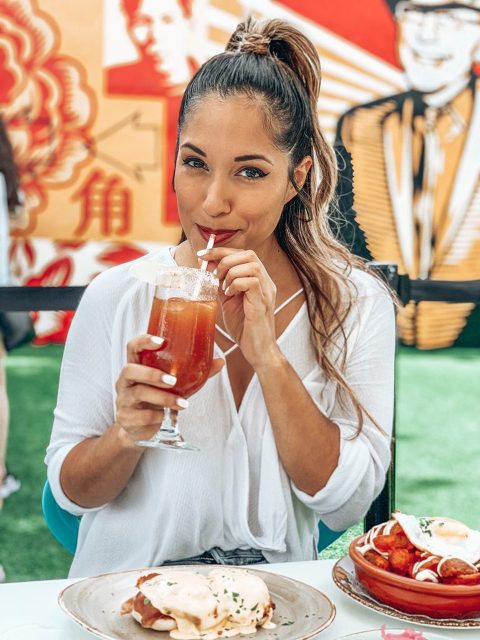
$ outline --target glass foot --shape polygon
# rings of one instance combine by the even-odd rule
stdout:
[[[158,438],[160,439],[153,438],[149,440],[144,440],[136,441],[136,445],[138,446],[150,448],[158,448],[167,450],[184,451],[201,451],[198,447],[194,446],[183,440],[182,436],[178,436],[174,438]]]

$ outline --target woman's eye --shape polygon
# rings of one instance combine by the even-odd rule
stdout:
[[[244,177],[251,179],[256,179],[265,177],[267,174],[261,170],[257,168],[253,167],[245,167],[238,173]]]
[[[200,169],[205,167],[205,165],[203,161],[197,158],[193,157],[190,157],[183,160],[183,164],[196,169]]]

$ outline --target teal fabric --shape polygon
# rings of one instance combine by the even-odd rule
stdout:
[[[319,524],[319,539],[317,547],[318,552],[321,552],[345,532],[344,530],[340,531],[334,531],[330,529],[321,521]]]
[[[45,520],[50,531],[57,541],[73,555],[76,549],[78,536],[80,518],[62,509],[56,501],[52,493],[48,480],[47,480],[44,486],[42,497],[42,509]]]

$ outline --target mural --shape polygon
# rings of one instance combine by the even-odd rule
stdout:
[[[315,4],[302,0],[108,0],[64,0],[0,0],[0,113],[6,123],[20,170],[25,207],[12,232],[11,257],[17,281],[28,284],[84,284],[104,268],[140,255],[162,243],[175,243],[179,236],[175,197],[171,185],[178,108],[185,85],[203,60],[222,50],[235,25],[246,16],[285,18],[303,30],[316,44],[322,59],[323,79],[318,118],[331,142],[343,143],[351,154],[354,170],[357,249],[369,258],[394,261],[413,277],[444,279],[480,278],[480,155],[473,150],[480,134],[476,66],[480,45],[480,0],[447,3],[440,0],[361,0],[324,0]],[[404,309],[399,318],[403,341],[423,348],[447,347],[459,339],[478,317],[470,305],[421,304]],[[38,315],[39,342],[64,339],[71,315],[42,313]]]
[[[474,74],[474,65],[480,58],[480,1],[450,2],[415,0],[400,2],[391,0],[390,5],[395,14],[399,58],[406,74],[408,90],[355,107],[343,116],[338,125],[338,137],[351,153],[355,172],[355,201],[357,221],[364,233],[370,254],[377,260],[392,260],[399,265],[399,270],[415,278],[446,280],[480,279],[480,101],[477,94],[480,81]],[[470,304],[422,303],[409,305],[398,317],[404,342],[426,348],[451,346],[459,337],[473,308]]]
[[[199,66],[199,62],[195,57],[195,43],[199,42],[195,36],[199,31],[198,3],[194,19],[192,8],[192,0],[117,0],[106,5],[109,15],[109,26],[104,40],[105,51],[109,58],[118,59],[118,33],[122,26],[114,28],[121,10],[123,17],[124,29],[136,55],[133,60],[123,58],[122,62],[105,68],[106,95],[133,96],[142,97],[155,96],[164,98],[166,135],[165,140],[165,157],[167,173],[167,181],[163,195],[164,207],[164,220],[168,223],[176,222],[176,201],[170,179],[173,174],[176,137],[176,127],[182,95],[188,81]]]

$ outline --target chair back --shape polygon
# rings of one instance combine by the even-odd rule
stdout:
[[[54,497],[48,479],[44,486],[42,496],[42,509],[45,521],[51,533],[60,544],[72,554],[74,554],[77,545],[80,517],[74,515],[66,511],[59,506]]]

